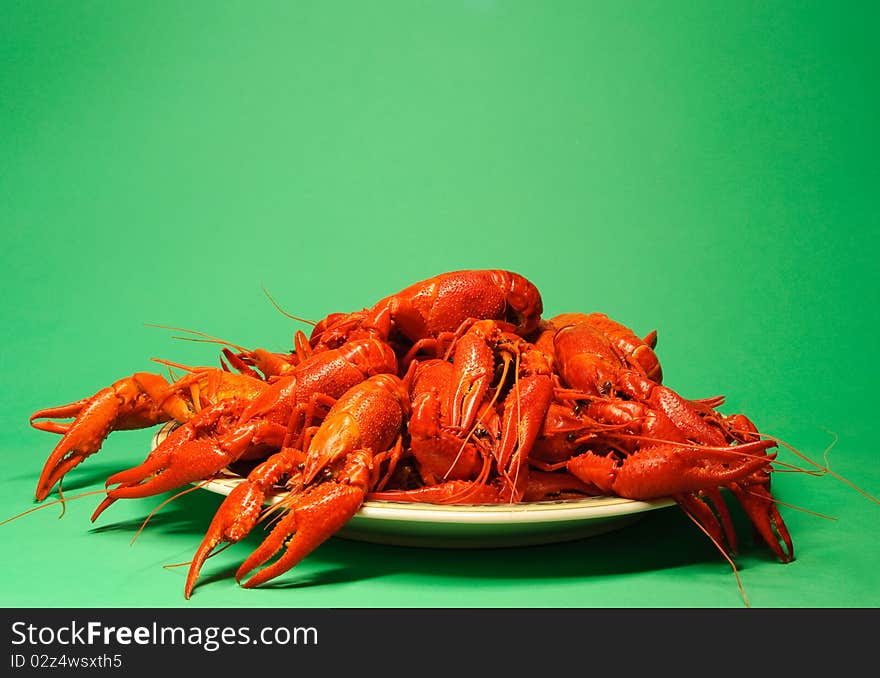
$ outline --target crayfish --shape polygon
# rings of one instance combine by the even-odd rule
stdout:
[[[146,497],[211,480],[231,465],[249,461],[247,477],[223,500],[190,564],[184,594],[189,599],[204,563],[219,544],[241,541],[270,510],[280,514],[271,532],[239,568],[235,577],[246,587],[257,586],[289,570],[353,518],[365,500],[469,504],[525,502],[611,494],[631,499],[673,498],[728,557],[737,551],[737,538],[723,489],[739,503],[762,540],[783,563],[794,559],[792,540],[769,488],[777,441],[762,434],[744,414],[721,415],[722,397],[688,400],[663,384],[654,331],[643,338],[601,313],[568,313],[545,320],[539,289],[523,276],[499,269],[449,272],[418,282],[359,311],[330,314],[314,324],[310,336],[298,331],[290,352],[224,346],[218,368],[189,368],[182,377],[169,380],[159,374],[136,373],[76,402],[34,412],[31,425],[63,436],[45,464],[35,492],[43,501],[72,469],[99,449],[109,432],[175,422],[175,429],[137,466],[111,475],[92,521],[119,499]],[[268,491],[286,488],[285,499],[269,509],[265,504]]]

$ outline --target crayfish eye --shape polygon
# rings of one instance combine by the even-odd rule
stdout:
[[[607,395],[611,391],[612,385],[610,381],[604,381],[599,387],[599,391],[601,395]]]

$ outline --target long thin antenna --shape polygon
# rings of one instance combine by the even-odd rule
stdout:
[[[145,326],[174,331],[184,332],[194,337],[187,337],[175,336],[171,338],[182,340],[197,342],[214,343],[229,347],[241,352],[247,352],[247,349],[230,342],[200,331],[166,325],[150,323],[145,323]],[[195,337],[200,337],[200,339],[194,338]]]
[[[202,488],[214,479],[210,478],[201,483],[185,489],[164,500],[151,511],[144,520],[138,530],[137,530],[130,543],[133,546],[136,541],[154,515],[163,507],[175,499],[189,493]]]
[[[283,309],[274,298],[273,298],[264,285],[261,285],[263,292],[278,311],[286,317],[312,326],[316,326],[317,322],[302,318],[291,314]]]
[[[733,560],[722,546],[709,532],[691,512],[682,506],[684,512],[696,525],[713,543],[718,550],[731,567],[736,580],[739,591],[746,607],[749,608],[750,604],[741,580],[739,574],[738,570]]]
[[[69,501],[83,497],[98,494],[106,494],[108,490],[104,489],[89,491],[69,497],[63,497],[59,499],[46,502],[40,504],[2,521],[0,521],[0,526],[5,525],[26,515],[31,513],[60,503],[64,504]]]

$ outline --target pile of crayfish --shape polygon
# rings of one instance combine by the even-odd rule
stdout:
[[[737,550],[737,538],[725,496],[733,496],[749,518],[756,533],[784,563],[793,559],[792,541],[769,488],[776,441],[762,434],[744,414],[721,415],[722,398],[686,399],[663,384],[654,331],[644,338],[601,313],[568,313],[545,320],[539,289],[523,276],[499,269],[449,272],[414,284],[362,310],[331,314],[313,325],[310,336],[297,331],[293,350],[281,353],[224,343],[219,367],[190,367],[180,376],[141,372],[123,378],[83,400],[34,412],[31,425],[63,436],[43,467],[35,494],[42,502],[70,470],[98,451],[109,432],[176,422],[177,426],[138,466],[111,475],[92,521],[119,499],[146,497],[209,481],[232,465],[248,463],[249,473],[222,502],[190,564],[184,595],[190,596],[204,562],[220,544],[240,541],[271,511],[275,527],[235,573],[245,587],[257,586],[287,571],[346,524],[367,500],[478,504],[608,495],[644,500],[670,496],[728,556]],[[281,487],[287,491],[280,504],[267,508],[267,494]]]

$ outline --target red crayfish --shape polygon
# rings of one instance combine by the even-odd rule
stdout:
[[[220,543],[241,541],[265,513],[267,492],[286,487],[286,499],[270,510],[282,512],[272,531],[240,567],[235,577],[251,588],[287,571],[347,523],[367,499],[460,504],[519,502],[609,494],[632,499],[673,498],[727,555],[736,551],[737,537],[722,490],[727,490],[747,514],[757,533],[783,563],[794,559],[792,541],[769,488],[776,441],[761,434],[744,414],[721,415],[722,397],[690,401],[663,384],[654,331],[643,339],[602,313],[569,313],[542,320],[542,299],[537,287],[521,275],[501,270],[454,271],[421,281],[360,311],[330,314],[315,324],[310,336],[297,332],[294,350],[284,353],[224,346],[219,368],[193,368],[171,382],[159,374],[135,373],[83,400],[33,413],[32,426],[63,436],[45,464],[36,489],[37,500],[45,499],[71,469],[98,451],[109,432],[175,422],[178,426],[138,465],[110,476],[93,520],[118,499],[150,496],[212,479],[231,464],[249,461],[252,471],[223,501],[190,565],[184,593],[189,598],[205,560]]]

